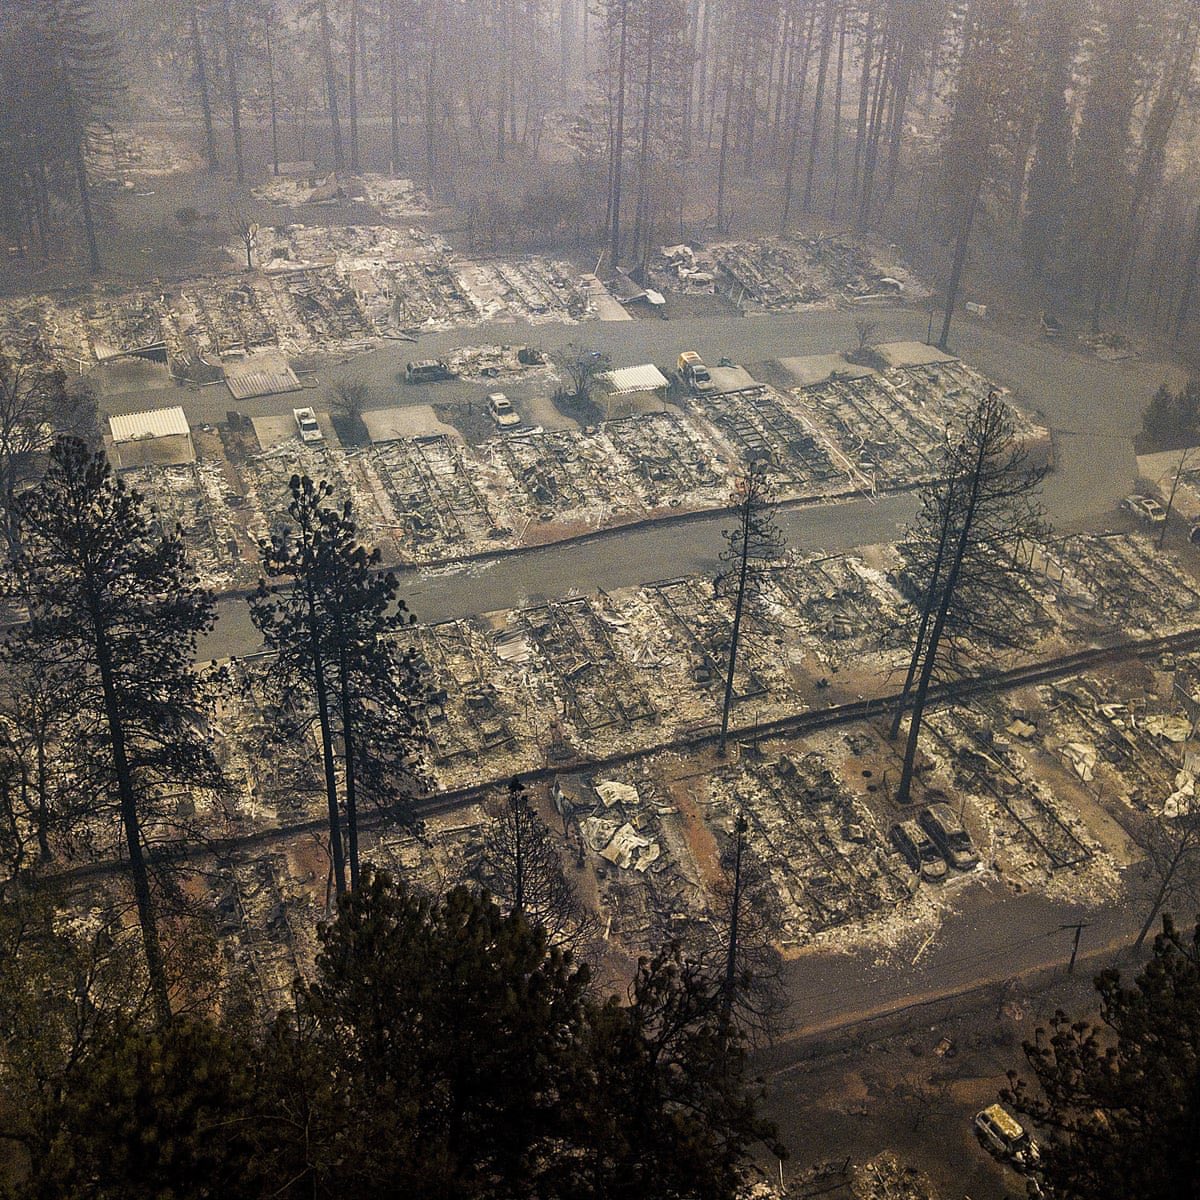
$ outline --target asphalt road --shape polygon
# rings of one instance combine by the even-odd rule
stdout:
[[[514,553],[488,561],[447,568],[401,571],[402,595],[410,610],[423,622],[435,622],[538,603],[573,592],[586,594],[689,574],[714,574],[728,516],[714,515],[683,524],[665,524],[626,532],[613,530],[582,544],[566,544]],[[891,540],[910,518],[916,501],[907,494],[841,504],[783,508],[778,519],[791,547],[808,552],[823,550],[834,552]],[[218,625],[200,646],[201,658],[223,658],[250,654],[261,646],[244,600],[232,597],[218,602]]]
[[[904,1006],[924,1004],[988,984],[996,985],[1048,970],[1067,968],[1074,934],[1062,928],[1082,921],[1087,927],[1081,938],[1082,969],[1095,970],[1095,963],[1113,961],[1117,947],[1131,946],[1144,916],[1129,905],[1089,905],[1056,901],[1037,891],[1015,895],[994,881],[980,887],[964,876],[953,876],[945,886],[958,894],[942,894],[949,903],[932,936],[918,922],[880,949],[848,953],[807,955],[786,963],[784,978],[789,1002],[782,1025],[791,1032],[759,1056],[760,1070],[783,1073],[802,1053],[801,1043],[882,1016],[892,1016]]]

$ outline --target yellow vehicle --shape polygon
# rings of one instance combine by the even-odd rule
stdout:
[[[715,385],[707,368],[697,352],[689,350],[681,353],[677,363],[679,374],[684,383],[695,393],[700,394],[708,393],[715,390]]]
[[[1040,1159],[1040,1153],[1037,1144],[1030,1135],[1010,1113],[999,1104],[994,1104],[975,1115],[974,1126],[977,1134],[987,1147],[995,1153],[1012,1159],[1015,1163],[1030,1167]]]

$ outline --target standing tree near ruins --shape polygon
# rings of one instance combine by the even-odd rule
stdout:
[[[111,115],[124,85],[118,70],[119,57],[113,36],[89,0],[6,0],[0,19],[0,171],[0,194],[7,192],[25,208],[30,227],[37,226],[43,257],[49,257],[48,223],[52,221],[52,193],[67,194],[69,178],[78,195],[84,224],[91,272],[97,273],[101,267],[86,158],[93,125]]]
[[[574,405],[585,408],[592,403],[592,394],[597,384],[598,376],[610,369],[611,361],[606,353],[599,351],[589,351],[572,342],[555,357],[555,363],[564,373],[570,387],[562,390],[562,396]]]
[[[946,349],[974,222],[983,196],[984,187],[1007,160],[1003,150],[1011,134],[1013,111],[1024,96],[1019,69],[1022,61],[1017,44],[1022,28],[1017,0],[970,0],[964,20],[962,61],[959,66],[953,110],[942,151],[942,163],[948,212],[957,225],[955,248],[938,347]]]
[[[14,503],[23,550],[19,584],[30,608],[30,620],[11,631],[0,652],[7,664],[42,664],[57,675],[74,718],[62,751],[75,768],[79,787],[94,793],[97,821],[118,815],[141,930],[151,995],[160,1024],[171,1018],[169,979],[159,929],[163,882],[152,878],[147,850],[177,828],[179,815],[165,793],[189,786],[217,786],[221,782],[207,729],[208,697],[194,666],[198,638],[213,626],[213,598],[197,584],[177,532],[161,537],[152,532],[139,496],[113,477],[104,458],[75,438],[62,438],[53,446],[45,475],[37,486],[17,496]]]
[[[360,861],[358,840],[360,801],[392,807],[404,823],[415,823],[408,802],[420,782],[423,690],[414,651],[399,649],[393,636],[414,622],[399,594],[396,576],[378,571],[381,555],[378,548],[368,551],[359,541],[351,503],[334,504],[332,485],[293,475],[289,511],[293,526],[278,529],[261,547],[265,576],[250,603],[251,618],[274,656],[267,669],[269,683],[278,694],[286,714],[278,736],[293,737],[311,726],[313,703],[321,741],[333,877],[337,896],[346,891],[345,864],[349,861],[351,890],[358,886]],[[341,797],[337,758],[341,751]]]
[[[722,877],[714,889],[717,919],[713,924],[713,947],[717,955],[720,972],[719,1000],[724,1037],[736,1029],[749,1036],[768,1035],[785,998],[781,980],[781,958],[775,946],[781,927],[779,908],[765,866],[753,855],[747,843],[748,824],[744,810],[739,810],[735,819],[732,844],[721,856]]]
[[[1045,539],[1049,531],[1036,496],[1046,470],[1029,468],[1027,451],[1014,432],[1010,408],[994,391],[972,410],[961,433],[947,432],[938,479],[923,490],[921,511],[901,547],[906,560],[901,584],[919,600],[910,662],[893,726],[893,736],[897,735],[903,710],[911,704],[909,732],[896,800],[904,805],[909,799],[923,714],[932,681],[962,676],[989,650],[1028,648],[1028,632],[1038,624],[1038,603],[1027,582],[1029,571],[1018,558],[1022,550]]]
[[[731,502],[736,518],[736,526],[724,532],[726,547],[720,555],[724,568],[714,579],[716,595],[733,595],[734,612],[730,637],[718,755],[725,757],[729,722],[733,703],[736,666],[746,599],[755,594],[765,572],[778,563],[784,551],[785,541],[774,515],[775,501],[766,466],[761,460],[750,464],[739,481]]]
[[[17,523],[11,500],[20,490],[37,477],[54,442],[60,434],[69,434],[90,442],[96,439],[96,407],[94,395],[87,387],[70,386],[62,369],[50,366],[39,343],[27,343],[11,354],[0,351],[0,515],[7,552],[13,554],[16,550]]]
[[[545,930],[552,945],[577,948],[592,930],[589,915],[575,888],[565,874],[560,856],[548,829],[530,803],[527,791],[518,777],[510,781],[504,801],[496,810],[480,865],[480,874],[484,886],[507,911],[520,913]]]

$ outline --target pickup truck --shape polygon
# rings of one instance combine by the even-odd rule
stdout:
[[[293,409],[293,415],[296,422],[301,439],[307,443],[324,442],[324,435],[317,421],[314,410],[310,407]]]

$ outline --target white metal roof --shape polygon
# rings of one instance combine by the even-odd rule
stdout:
[[[225,373],[227,386],[232,396],[239,401],[261,396],[300,390],[303,386],[291,368],[284,364],[274,365],[251,366],[237,370],[226,369]]]
[[[151,438],[188,435],[190,431],[183,408],[177,406],[169,408],[160,409],[109,417],[111,433],[114,443],[120,443]]]
[[[604,373],[601,378],[615,395],[641,391],[650,391],[667,388],[670,382],[654,364],[645,364],[627,368],[618,369]]]

